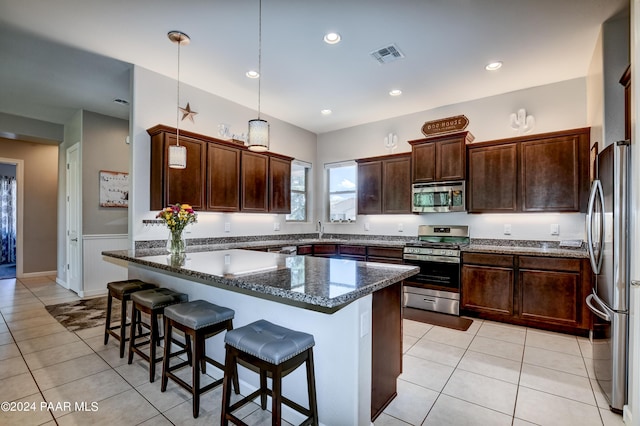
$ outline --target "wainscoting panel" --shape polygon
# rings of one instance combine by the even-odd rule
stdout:
[[[106,234],[102,235],[83,235],[83,282],[82,289],[79,294],[80,297],[89,297],[106,294],[106,286],[108,282],[127,279],[128,272],[126,262],[119,263],[117,259],[107,258],[101,255],[102,251],[119,250],[126,250],[129,248],[128,243],[128,236],[125,234]]]

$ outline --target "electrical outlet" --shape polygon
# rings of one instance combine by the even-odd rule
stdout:
[[[227,233],[231,231],[231,224],[229,222],[225,222],[224,227],[224,232],[228,232]]]
[[[278,222],[274,222],[273,226],[273,230],[275,231],[279,231],[280,229],[280,223]]]
[[[364,225],[364,231],[370,231],[370,224],[369,222],[365,222]]]
[[[511,235],[512,230],[511,225],[512,224],[506,224],[504,225],[504,229],[503,231],[504,235]]]
[[[404,223],[399,223],[398,226],[398,232],[403,232],[404,229],[403,224]]]
[[[550,234],[553,235],[559,235],[559,224],[551,224],[550,229]]]

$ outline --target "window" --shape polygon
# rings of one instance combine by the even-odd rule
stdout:
[[[288,221],[296,221],[303,222],[307,221],[307,189],[308,171],[311,166],[311,164],[297,160],[293,160],[291,167],[291,213],[286,215],[285,220]]]
[[[345,162],[326,165],[328,173],[329,203],[329,216],[328,218],[330,222],[352,222],[356,220],[356,188],[357,190],[356,165],[354,162]]]

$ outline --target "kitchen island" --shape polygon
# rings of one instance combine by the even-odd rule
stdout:
[[[127,261],[129,278],[137,278],[189,294],[189,300],[203,299],[235,310],[234,326],[239,327],[259,319],[264,319],[283,326],[313,334],[316,343],[314,353],[319,419],[324,425],[367,425],[395,396],[395,381],[401,370],[402,346],[401,281],[417,273],[419,268],[409,266],[278,254],[237,249],[211,251],[194,248],[183,256],[172,257],[160,250],[114,251],[102,253],[106,257]],[[283,394],[307,407],[306,378],[303,369],[297,369],[283,380]],[[240,367],[241,392],[246,395],[258,387],[258,375]],[[224,360],[223,336],[215,336],[207,341],[207,353],[215,359]],[[302,419],[298,413],[283,407],[283,419],[297,425]],[[222,374],[211,367],[209,373]]]

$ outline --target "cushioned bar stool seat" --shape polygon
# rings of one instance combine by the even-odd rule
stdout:
[[[284,404],[308,417],[301,425],[318,425],[318,420],[313,358],[314,339],[312,335],[276,325],[265,320],[260,320],[240,328],[227,332],[225,336],[226,349],[225,370],[223,381],[222,424],[227,426],[229,422],[239,425],[247,425],[231,413],[260,395],[261,399],[261,409],[266,410],[267,395],[272,396],[272,425],[281,425],[281,404]],[[230,384],[233,377],[237,375],[237,365],[238,359],[260,369],[260,388],[251,394],[231,405],[230,400]],[[282,378],[304,363],[306,364],[309,409],[305,408],[282,395]],[[267,375],[272,376],[272,389],[267,388]]]
[[[169,378],[193,394],[193,417],[197,418],[199,414],[199,407],[200,395],[222,384],[222,378],[200,388],[200,366],[202,369],[202,373],[206,373],[206,361],[224,371],[222,363],[206,356],[205,340],[224,331],[228,331],[233,329],[232,321],[236,313],[231,309],[219,306],[203,300],[198,300],[165,307],[164,311],[165,341],[161,391],[165,392]],[[189,361],[183,361],[171,367],[171,358],[177,356],[178,353],[171,353],[171,337],[173,328],[180,330],[193,341],[192,367],[192,378],[191,385],[177,376],[172,372],[188,365]],[[236,376],[234,386],[238,394],[239,390]]]
[[[156,346],[160,346],[160,342],[158,317],[164,313],[164,309],[169,306],[188,301],[188,296],[183,293],[176,292],[170,289],[164,288],[157,288],[155,289],[145,290],[134,293],[131,297],[133,303],[128,358],[128,364],[132,364],[134,353],[136,353],[149,363],[150,382],[153,382],[155,377],[155,364],[161,361],[162,357],[156,357]],[[191,358],[190,341],[186,335],[184,343],[174,339],[171,340],[183,349],[180,354],[188,353],[190,363]],[[138,324],[149,330],[149,334],[135,333],[135,329]],[[139,313],[141,312],[150,315],[149,325],[142,322]],[[149,354],[146,354],[140,347],[149,344]],[[136,339],[149,336],[149,340],[136,343]]]
[[[131,325],[126,322],[127,304],[134,292],[155,288],[154,284],[149,283],[136,279],[110,282],[107,285],[108,293],[106,319],[105,323],[104,344],[108,344],[109,337],[110,335],[119,340],[120,359],[124,357],[125,342],[129,340],[126,336],[126,326]],[[121,320],[119,325],[113,326],[111,324],[112,306],[113,298],[120,300],[121,304],[120,314]]]

